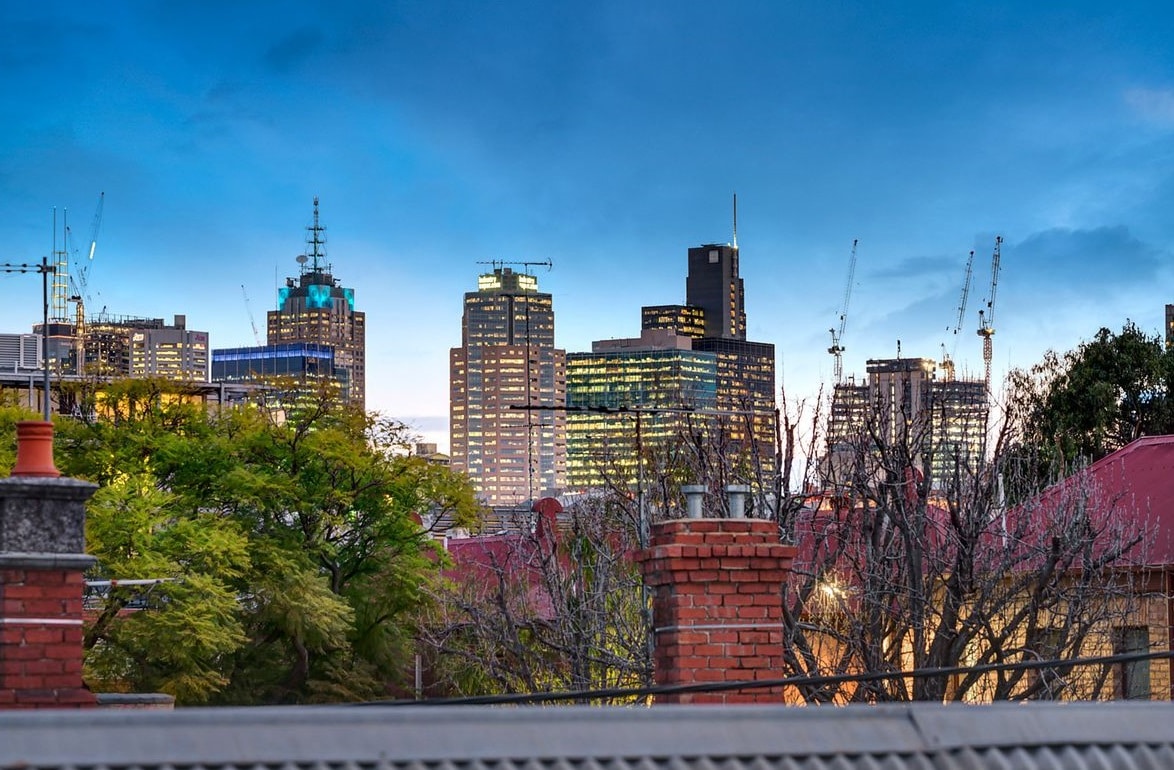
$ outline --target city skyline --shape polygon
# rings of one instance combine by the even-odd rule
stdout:
[[[537,274],[559,307],[558,348],[589,351],[591,340],[631,336],[643,306],[681,304],[686,295],[678,264],[687,247],[732,241],[731,195],[739,194],[738,235],[750,338],[776,344],[779,376],[793,398],[831,387],[828,328],[836,324],[852,240],[859,239],[857,278],[843,342],[845,374],[863,375],[866,359],[902,355],[936,357],[943,343],[953,350],[961,375],[983,369],[978,323],[995,235],[1004,236],[994,352],[995,378],[1131,319],[1147,332],[1162,334],[1164,305],[1174,298],[1171,264],[1174,134],[1174,12],[1139,2],[1044,9],[1020,2],[977,7],[910,4],[899,14],[848,4],[603,3],[585,9],[509,2],[483,8],[446,3],[326,5],[297,2],[218,7],[4,7],[0,12],[0,58],[11,90],[0,124],[0,182],[7,218],[1,262],[35,262],[52,250],[52,207],[68,207],[71,229],[85,241],[101,191],[107,199],[90,280],[94,312],[165,318],[181,313],[218,348],[253,344],[241,282],[260,321],[301,253],[310,200],[320,195],[333,264],[367,314],[367,405],[413,425],[431,442],[447,443],[447,350],[457,343],[462,295],[484,260],[553,261]],[[0,331],[27,332],[40,317],[40,280],[8,274]],[[977,251],[964,327],[953,334],[966,254]]]

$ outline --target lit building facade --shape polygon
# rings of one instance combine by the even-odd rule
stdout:
[[[186,329],[186,315],[176,315],[171,326],[159,319],[108,316],[102,315],[86,323],[83,346],[84,364],[81,368],[86,375],[101,377],[163,378],[182,381],[205,382],[209,380],[210,347],[208,332]]]
[[[705,312],[702,308],[688,305],[664,305],[660,306],[646,306],[642,308],[641,326],[642,330],[666,330],[693,339],[699,339],[705,336]]]
[[[331,266],[326,262],[325,227],[320,226],[318,200],[314,198],[313,224],[307,228],[308,253],[297,258],[302,270],[297,279],[287,278],[285,285],[278,290],[277,309],[267,313],[267,341],[270,347],[287,343],[305,343],[329,346],[334,350],[334,367],[342,372],[342,378],[347,384],[345,402],[365,410],[365,313],[355,309],[355,290],[342,287],[331,271]]]
[[[340,388],[341,398],[347,398],[347,371],[336,369],[334,362],[334,350],[331,346],[312,343],[284,343],[274,345],[213,349],[211,368],[213,381],[255,383],[278,378],[290,378],[301,381],[336,381]]]
[[[606,482],[629,486],[636,481],[637,459],[642,453],[655,453],[680,441],[692,425],[712,423],[712,412],[717,406],[718,355],[692,350],[691,340],[664,330],[644,330],[640,338],[594,341],[591,352],[567,354],[567,425],[568,487],[575,492],[601,486]],[[690,413],[700,409],[701,415]]]
[[[562,492],[566,482],[565,351],[554,348],[554,313],[551,295],[539,292],[536,276],[497,266],[492,272],[479,276],[477,291],[464,294],[461,346],[450,350],[450,437],[451,467],[468,475],[482,500],[490,505],[511,505]],[[545,405],[552,409],[530,408]]]
[[[687,249],[686,304],[642,307],[641,321],[643,330],[667,330],[691,339],[693,351],[714,354],[717,365],[716,409],[725,415],[717,419],[731,449],[742,452],[769,476],[776,466],[775,432],[777,419],[775,389],[775,350],[773,344],[746,340],[747,321],[744,305],[744,283],[740,276],[739,247],[735,244],[708,244]]]

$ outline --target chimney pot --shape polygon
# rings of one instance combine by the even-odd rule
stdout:
[[[57,478],[62,475],[55,466],[53,458],[53,434],[54,430],[52,422],[38,421],[22,421],[17,423],[17,460],[11,472],[12,476]]]
[[[681,491],[686,499],[686,510],[687,518],[694,519],[702,518],[702,510],[703,498],[707,491],[707,486],[695,484],[681,486]]]
[[[730,518],[745,518],[745,500],[750,490],[749,485],[734,484],[726,485],[726,490],[729,502],[729,510]]]

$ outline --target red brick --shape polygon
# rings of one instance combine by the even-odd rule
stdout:
[[[47,687],[44,675],[31,675],[25,674],[16,676],[6,677],[4,684],[4,689],[11,689],[20,692],[27,692]]]
[[[67,615],[67,607],[65,602],[59,599],[45,598],[26,598],[24,600],[24,612],[13,616],[59,618]]]
[[[701,669],[692,669],[693,676],[693,680],[697,682],[717,682],[726,681],[726,670],[719,670],[707,668]]]
[[[41,659],[46,657],[44,645],[7,645],[0,648],[0,656],[7,660],[30,660]],[[80,657],[80,651],[76,654]]]
[[[60,586],[69,583],[69,576],[74,575],[80,575],[81,573],[75,570],[49,569],[42,570],[30,570],[26,571],[26,584],[32,584],[46,586]],[[75,585],[81,585],[80,581]]]
[[[64,634],[64,629],[58,626],[40,627],[33,626],[26,630],[24,636],[26,643],[34,644],[38,643],[53,644],[61,643],[65,641]]]
[[[44,657],[54,659],[70,659],[78,657],[82,654],[81,650],[75,646],[71,645],[49,645],[45,647]]]
[[[67,662],[59,659],[43,659],[39,660],[30,660],[21,662],[21,666],[25,674],[32,675],[38,675],[59,674],[66,673],[65,664]],[[78,663],[80,663],[80,654]]]

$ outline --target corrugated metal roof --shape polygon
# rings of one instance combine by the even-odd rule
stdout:
[[[432,770],[742,770],[890,768],[1174,768],[1174,704],[1105,703],[1101,704],[998,704],[990,706],[932,705],[831,708],[658,706],[654,708],[310,707],[181,710],[172,712],[49,711],[0,714],[0,767],[27,770],[70,768],[222,768],[226,770],[285,768]]]

